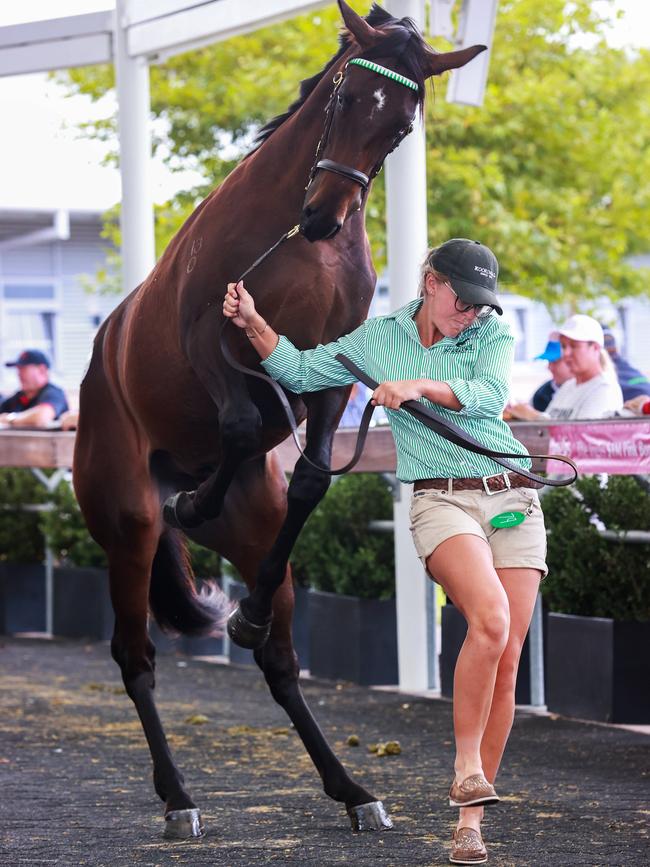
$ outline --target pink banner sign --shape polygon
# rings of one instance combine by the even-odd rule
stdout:
[[[646,424],[635,422],[592,422],[594,423],[550,426],[548,452],[569,457],[575,461],[581,473],[640,474],[650,474],[650,421]],[[565,474],[567,466],[555,461],[548,461],[548,473]]]

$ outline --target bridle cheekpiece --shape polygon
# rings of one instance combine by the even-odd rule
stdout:
[[[400,130],[391,143],[390,147],[368,175],[361,171],[333,160],[320,157],[328,141],[333,119],[336,95],[344,79],[345,73],[349,65],[356,65],[381,75],[414,91],[419,92],[419,85],[414,81],[396,72],[367,59],[358,57],[348,61],[343,71],[337,72],[333,78],[334,87],[326,108],[326,119],[324,129],[317,146],[315,160],[309,175],[306,189],[308,189],[319,169],[338,174],[360,185],[366,194],[370,183],[379,172],[387,156],[396,149],[403,139],[411,132],[413,127],[412,123]]]

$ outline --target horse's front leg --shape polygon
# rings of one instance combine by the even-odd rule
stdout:
[[[198,350],[192,349],[197,358],[190,351],[190,360],[199,378],[219,410],[219,434],[220,458],[218,469],[193,491],[180,491],[169,497],[163,505],[163,518],[169,526],[186,530],[190,530],[218,517],[221,511],[227,491],[236,472],[243,462],[259,451],[262,435],[262,422],[260,413],[250,396],[246,379],[242,374],[230,369],[220,357],[205,357],[198,355]],[[198,332],[192,347],[201,346],[201,333]]]
[[[287,516],[268,555],[261,563],[253,589],[248,596],[242,599],[228,621],[228,632],[232,640],[240,646],[252,649],[261,648],[268,638],[271,628],[273,596],[282,583],[291,552],[301,530],[312,511],[324,496],[330,484],[330,476],[317,470],[301,457],[296,466],[287,492]],[[304,395],[308,410],[305,453],[312,461],[326,468],[330,467],[333,437],[345,400],[347,390],[329,389],[312,395]]]

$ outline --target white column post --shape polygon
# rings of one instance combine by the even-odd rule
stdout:
[[[416,295],[420,262],[426,253],[427,245],[426,160],[424,128],[417,117],[412,133],[388,159],[386,166],[388,248],[388,265],[391,309],[395,309],[412,300]],[[430,609],[428,581],[414,548],[409,529],[410,486],[401,483],[394,507],[399,680],[400,688],[410,691],[421,691],[437,686],[436,666],[431,672],[429,663],[431,634],[435,635],[435,623],[430,623],[427,613]],[[424,0],[387,0],[386,8],[395,17],[411,17],[420,27],[424,27]]]
[[[119,157],[122,191],[121,214],[121,239],[123,290],[129,293],[145,278],[155,263],[153,204],[150,177],[151,150],[149,68],[145,58],[133,58],[128,55],[125,21],[126,5],[125,0],[117,0],[115,39],[115,65],[118,106],[119,144],[120,153]]]

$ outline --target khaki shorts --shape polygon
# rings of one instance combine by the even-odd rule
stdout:
[[[546,534],[543,514],[537,490],[533,488],[514,488],[508,491],[488,496],[483,490],[469,490],[449,493],[445,490],[427,489],[415,492],[412,499],[410,510],[411,530],[418,555],[426,567],[426,560],[443,541],[460,534],[473,534],[485,540],[491,548],[495,568],[531,568],[539,570],[544,578],[548,572],[546,561]],[[495,528],[490,523],[490,519],[502,512],[517,511],[527,514],[525,520],[517,526],[506,528]]]

